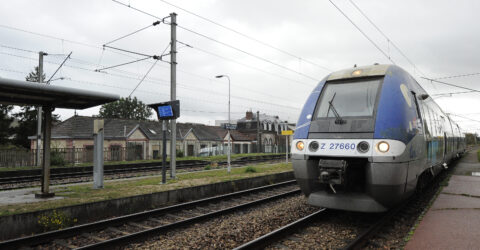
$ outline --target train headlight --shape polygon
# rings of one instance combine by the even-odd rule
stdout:
[[[304,145],[305,146],[303,141],[298,141],[296,144],[296,148],[300,151],[302,151],[304,149]]]
[[[314,141],[310,143],[309,146],[310,151],[314,152],[318,150],[319,148],[319,143],[315,141]]]
[[[378,151],[384,153],[388,152],[390,147],[388,143],[386,141],[382,141],[378,143],[377,146]]]

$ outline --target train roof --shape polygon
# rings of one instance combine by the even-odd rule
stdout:
[[[334,80],[345,79],[356,78],[374,76],[381,76],[385,75],[389,67],[393,66],[392,65],[382,64],[379,64],[375,65],[371,65],[367,66],[355,67],[338,71],[332,73],[328,76],[327,81]]]

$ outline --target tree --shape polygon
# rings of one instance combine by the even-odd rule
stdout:
[[[0,104],[0,145],[3,146],[9,144],[9,138],[12,132],[12,129],[10,128],[11,122],[12,124],[13,119],[9,114],[10,112],[13,108],[13,106]]]
[[[18,120],[18,126],[14,130],[16,136],[14,140],[14,145],[21,146],[26,148],[30,148],[30,141],[28,138],[28,136],[36,135],[37,129],[37,109],[33,106],[23,106],[17,114],[16,112],[13,116]],[[34,82],[38,82],[39,76],[38,67],[34,67],[36,68],[26,76],[26,81]],[[59,122],[59,115],[52,115],[52,122]],[[46,78],[45,74],[43,74],[42,79]],[[45,121],[42,121],[43,126]]]
[[[152,114],[151,109],[146,105],[135,97],[133,99],[128,97],[126,98],[121,98],[117,101],[109,103],[102,105],[99,112],[99,116],[103,118],[113,118],[128,119],[143,120],[147,120]]]

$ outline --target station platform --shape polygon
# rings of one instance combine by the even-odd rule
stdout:
[[[474,148],[465,155],[456,165],[452,175],[447,185],[443,189],[424,216],[415,231],[413,235],[406,245],[405,249],[480,249],[480,164],[477,158],[477,150],[480,148]]]

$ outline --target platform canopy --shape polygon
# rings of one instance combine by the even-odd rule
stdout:
[[[78,109],[83,109],[88,108],[118,100],[120,96],[111,94],[57,86],[48,85],[40,83],[15,80],[3,78],[0,77],[0,103],[5,104],[22,105],[45,106],[55,108]]]

